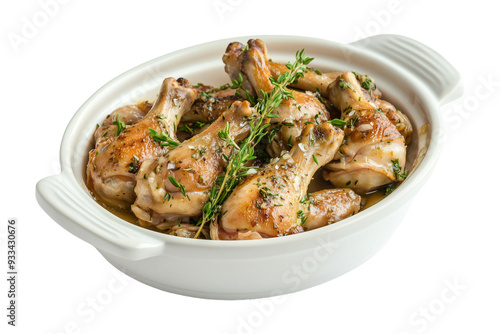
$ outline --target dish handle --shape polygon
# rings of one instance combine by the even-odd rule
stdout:
[[[39,181],[36,186],[36,197],[39,204],[46,213],[55,221],[70,232],[83,240],[88,242],[100,250],[130,260],[139,260],[158,255],[163,252],[164,242],[161,238],[146,233],[137,231],[138,227],[124,221],[116,221],[116,216],[101,207],[96,208],[96,204],[87,192],[83,190],[83,185],[78,185],[74,179],[64,173],[48,177]]]
[[[463,83],[460,74],[451,64],[435,51],[421,43],[409,38],[399,35],[384,34],[373,36],[351,43],[352,46],[363,49],[371,53],[377,54],[401,67],[401,71],[408,71],[425,85],[435,96],[441,105],[443,105],[460,97],[463,93]]]

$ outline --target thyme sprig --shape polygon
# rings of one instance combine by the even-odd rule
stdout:
[[[233,85],[234,89],[240,89],[244,91],[251,103],[257,111],[257,116],[250,119],[250,134],[240,144],[240,146],[236,145],[229,135],[230,127],[228,126],[219,132],[219,138],[232,148],[230,155],[225,157],[228,163],[225,169],[225,173],[218,177],[214,185],[211,189],[209,199],[202,209],[202,216],[198,222],[199,228],[194,238],[198,238],[203,228],[207,222],[214,221],[221,212],[222,204],[228,197],[236,186],[247,174],[250,169],[254,169],[257,167],[247,167],[246,164],[256,158],[254,148],[263,138],[266,134],[266,129],[270,126],[269,117],[274,109],[278,107],[284,99],[294,99],[293,92],[286,87],[295,82],[307,72],[307,65],[314,59],[306,56],[304,50],[296,52],[296,58],[293,64],[289,62],[286,66],[289,71],[282,74],[276,79],[269,78],[274,87],[270,93],[260,91],[261,98],[256,99],[243,89],[242,84],[243,79],[240,74],[238,80],[233,80]]]
[[[171,148],[174,148],[181,144],[173,140],[172,139],[168,133],[169,132],[163,133],[158,133],[156,130],[149,128],[149,134],[155,142],[157,142],[162,146],[167,146]]]

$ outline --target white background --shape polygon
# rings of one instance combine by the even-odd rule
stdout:
[[[1,262],[6,262],[6,224],[8,216],[19,218],[19,293],[18,328],[6,326],[7,282],[2,278],[0,286],[1,331],[11,333],[285,333],[499,333],[500,295],[498,194],[498,144],[500,81],[498,39],[498,13],[484,0],[471,1],[466,8],[458,3],[432,0],[322,1],[251,1],[247,0],[167,1],[62,1],[44,23],[43,1],[2,2],[0,10],[2,59],[0,63],[2,107],[1,148]],[[92,247],[64,230],[42,211],[35,200],[35,185],[37,180],[59,172],[58,151],[63,132],[72,115],[89,96],[109,80],[132,67],[169,52],[216,39],[245,35],[274,34],[304,35],[346,43],[377,33],[395,33],[414,38],[439,52],[459,70],[465,83],[465,93],[462,98],[442,107],[446,134],[443,153],[432,177],[415,199],[408,215],[385,248],[364,265],[341,277],[320,286],[287,296],[282,304],[271,304],[271,300],[216,301],[191,298],[162,292],[130,279],[116,280],[117,271]],[[23,37],[23,26],[36,22],[40,27]],[[92,312],[92,299],[105,297],[105,303]],[[15,34],[25,39],[17,46],[9,40]]]

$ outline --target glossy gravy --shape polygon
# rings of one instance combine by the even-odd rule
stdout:
[[[168,234],[168,231],[158,229],[153,226],[145,227],[138,223],[138,220],[131,210],[119,209],[110,207],[105,204],[95,194],[91,194],[96,202],[105,209],[116,216],[128,222],[137,226],[158,232]],[[370,193],[363,196],[362,197],[361,207],[360,212],[376,204],[389,195],[385,195],[385,189],[381,189]],[[330,183],[324,181],[316,177],[312,182],[308,190],[312,192],[324,189],[332,189]]]

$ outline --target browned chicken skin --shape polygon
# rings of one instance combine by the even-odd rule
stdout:
[[[234,190],[224,203],[221,210],[224,214],[220,217],[218,222],[211,225],[211,239],[224,239],[228,240],[241,239],[255,239],[273,237],[302,232],[304,227],[300,224],[306,219],[300,212],[301,200],[307,192],[307,188],[315,171],[333,157],[343,138],[343,131],[327,123],[319,125],[307,125],[299,139],[290,152],[267,165],[257,173],[246,177]]]
[[[134,189],[136,182],[135,174],[144,160],[151,159],[164,153],[167,149],[155,142],[149,134],[149,128],[153,129],[160,133],[167,133],[175,140],[175,129],[184,112],[190,108],[196,97],[196,93],[190,86],[189,81],[182,79],[176,80],[172,78],[166,78],[163,83],[156,101],[145,117],[144,112],[148,107],[138,108],[127,107],[129,112],[126,114],[119,111],[105,120],[103,129],[98,128],[96,132],[96,146],[89,154],[89,162],[87,166],[87,182],[90,190],[107,205],[116,208],[128,209],[135,199]],[[130,124],[117,135],[117,127],[119,123],[115,118],[122,113],[125,119]]]

